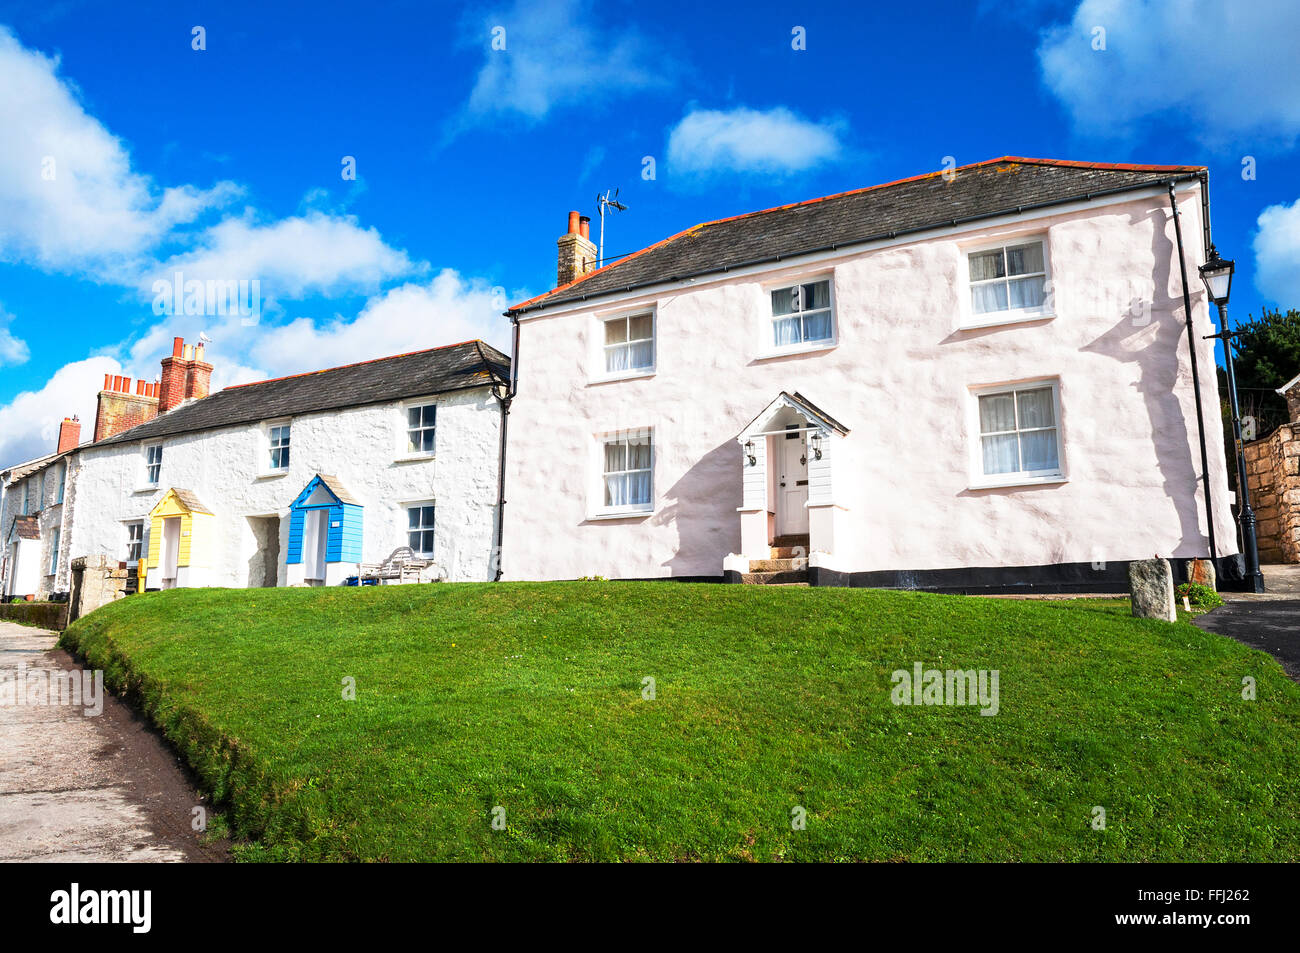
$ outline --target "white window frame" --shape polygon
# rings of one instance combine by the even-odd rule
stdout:
[[[61,540],[61,531],[60,527],[53,527],[51,537],[51,546],[49,570],[47,574],[51,576],[57,575],[58,564],[60,555],[59,551]]]
[[[588,518],[593,520],[644,517],[655,512],[656,491],[655,482],[656,451],[655,428],[648,426],[606,431],[593,435],[593,462],[588,511]],[[648,436],[650,448],[650,489],[648,502],[643,504],[630,504],[619,506],[607,506],[604,501],[606,488],[605,479],[608,474],[604,468],[605,444],[620,438],[624,440],[643,433]],[[624,474],[644,471],[638,470],[615,471]]]
[[[443,409],[441,401],[431,396],[402,401],[398,406],[399,411],[395,452],[395,458],[398,462],[409,461],[425,461],[434,459],[437,453],[438,431],[442,423],[441,419]],[[409,410],[426,407],[431,405],[435,407],[434,438],[434,449],[430,451],[417,450],[413,451],[409,449]]]
[[[1064,423],[1061,414],[1060,380],[1057,376],[1021,380],[969,388],[967,423],[969,437],[969,489],[976,489],[1053,484],[1068,482],[1066,465]],[[979,397],[1038,389],[1050,386],[1052,393],[1057,449],[1057,469],[1048,471],[1023,471],[989,474],[984,474],[982,436],[979,417]],[[1020,432],[1017,406],[1017,434]]]
[[[263,454],[261,472],[268,475],[280,475],[288,472],[292,458],[293,423],[291,418],[266,421],[263,426],[264,434]],[[288,438],[282,446],[276,447],[274,432],[281,428],[289,429]],[[281,466],[275,466],[273,461],[277,448],[287,451],[288,461]]]
[[[152,489],[159,487],[161,483],[161,468],[165,459],[164,444],[160,442],[143,444],[143,455],[142,486]],[[155,479],[150,480],[150,468],[154,465],[150,463],[150,455],[154,448],[158,450],[159,456],[157,465],[159,473]]]
[[[590,381],[598,383],[631,379],[653,376],[657,370],[658,349],[657,345],[658,319],[658,308],[653,305],[596,314],[594,318],[593,338],[594,346],[591,357],[593,372],[589,376]],[[631,318],[638,317],[649,314],[651,325],[650,337],[651,359],[649,366],[617,371],[607,371],[607,353],[611,348],[630,347],[630,343],[610,345],[605,344],[606,326],[611,321],[630,322]]]
[[[403,531],[405,538],[405,543],[415,554],[424,558],[433,559],[436,551],[437,539],[437,504],[435,500],[405,501],[401,503],[403,518]],[[427,528],[422,524],[418,529],[412,530],[409,522],[411,510],[426,507],[433,508],[433,524]],[[432,532],[435,549],[427,552],[410,545],[410,535],[414,532]]]
[[[125,520],[123,524],[126,535],[126,557],[124,561],[130,566],[134,567],[146,554],[145,545],[145,539],[147,527],[147,519],[143,517]],[[131,548],[133,544],[131,537],[131,526],[140,526],[140,536],[139,540],[140,552],[133,560],[131,556]]]
[[[959,282],[961,301],[959,312],[958,329],[967,330],[1053,319],[1055,315],[1049,240],[1046,232],[1035,232],[1028,234],[1010,236],[959,246],[960,259]],[[1031,276],[1011,276],[972,283],[970,279],[970,256],[997,250],[1013,246],[1028,244],[1038,242],[1042,246],[1044,291],[1043,304],[1037,308],[1007,310],[978,314],[973,311],[972,288],[975,284],[983,284],[998,281],[1005,282]]]
[[[827,350],[834,348],[838,345],[838,312],[834,270],[798,276],[789,276],[762,282],[760,286],[762,305],[761,335],[758,353],[760,359]],[[801,285],[818,283],[823,281],[828,282],[830,322],[830,338],[811,341],[806,341],[784,346],[776,346],[774,325],[778,319],[772,312],[771,293]],[[801,315],[805,312],[796,312]]]

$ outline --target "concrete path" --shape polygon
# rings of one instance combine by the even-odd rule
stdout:
[[[1232,601],[1217,609],[1196,618],[1193,623],[1202,629],[1230,637],[1248,646],[1262,650],[1274,656],[1293,680],[1300,681],[1300,599],[1276,600],[1266,601]]]
[[[173,753],[142,720],[110,694],[104,693],[102,714],[87,717],[85,708],[64,704],[47,705],[13,704],[12,691],[0,694],[0,862],[27,861],[65,862],[166,861],[220,861],[228,859],[224,845],[203,846],[192,828],[193,808],[207,805],[190,783]],[[69,654],[55,648],[55,633],[0,620],[0,678],[10,677],[24,665],[26,672],[82,671]]]

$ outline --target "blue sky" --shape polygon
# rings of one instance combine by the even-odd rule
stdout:
[[[554,279],[555,245],[571,207],[592,214],[598,190],[617,187],[629,209],[609,222],[609,253],[632,251],[696,222],[848,189],[1005,154],[1209,166],[1215,240],[1239,264],[1231,311],[1242,318],[1266,305],[1300,306],[1300,75],[1289,60],[1300,25],[1295,2],[1107,0],[967,4],[757,3],[513,2],[492,6],[431,2],[313,3],[14,3],[0,0],[0,466],[50,450],[62,415],[79,412],[87,432],[104,372],[153,378],[173,336],[208,332],[216,387],[480,336],[505,346],[504,304],[546,290]],[[187,278],[259,279],[263,308],[256,324],[235,317],[155,314],[151,283],[180,268]],[[356,158],[356,180],[341,176],[345,156]]]

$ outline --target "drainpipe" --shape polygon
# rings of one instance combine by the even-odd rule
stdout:
[[[1188,336],[1191,372],[1193,383],[1202,469],[1202,480],[1205,497],[1210,561],[1217,574],[1218,568],[1211,495],[1208,471],[1208,457],[1197,358],[1195,347],[1196,336],[1193,329],[1191,305],[1179,211],[1176,203],[1174,182],[1170,181],[1168,187],[1171,209],[1174,222],[1181,275],[1186,327]],[[1208,213],[1207,181],[1201,178],[1203,209]],[[1204,225],[1208,233],[1208,217]]]
[[[496,568],[493,581],[500,581],[503,574],[503,541],[505,504],[505,483],[507,448],[508,417],[511,403],[517,390],[517,373],[519,349],[519,320],[516,315],[508,314],[512,323],[512,343],[510,377],[503,394],[499,390],[499,385],[494,385],[492,391],[499,403],[501,416],[498,470],[497,523],[496,534]]]

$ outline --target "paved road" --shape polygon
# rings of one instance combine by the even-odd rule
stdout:
[[[1206,630],[1231,637],[1248,646],[1262,650],[1274,656],[1293,679],[1300,681],[1300,599],[1264,601],[1233,601],[1194,620],[1194,624]]]
[[[205,804],[186,777],[175,756],[140,719],[111,695],[105,696],[101,715],[88,717],[82,708],[66,705],[12,704],[12,693],[0,692],[0,861],[219,861],[227,859],[224,846],[203,846],[191,827],[193,807]],[[45,630],[0,621],[0,677],[11,675],[25,665],[25,672],[81,670],[70,656],[54,647],[56,635]]]

